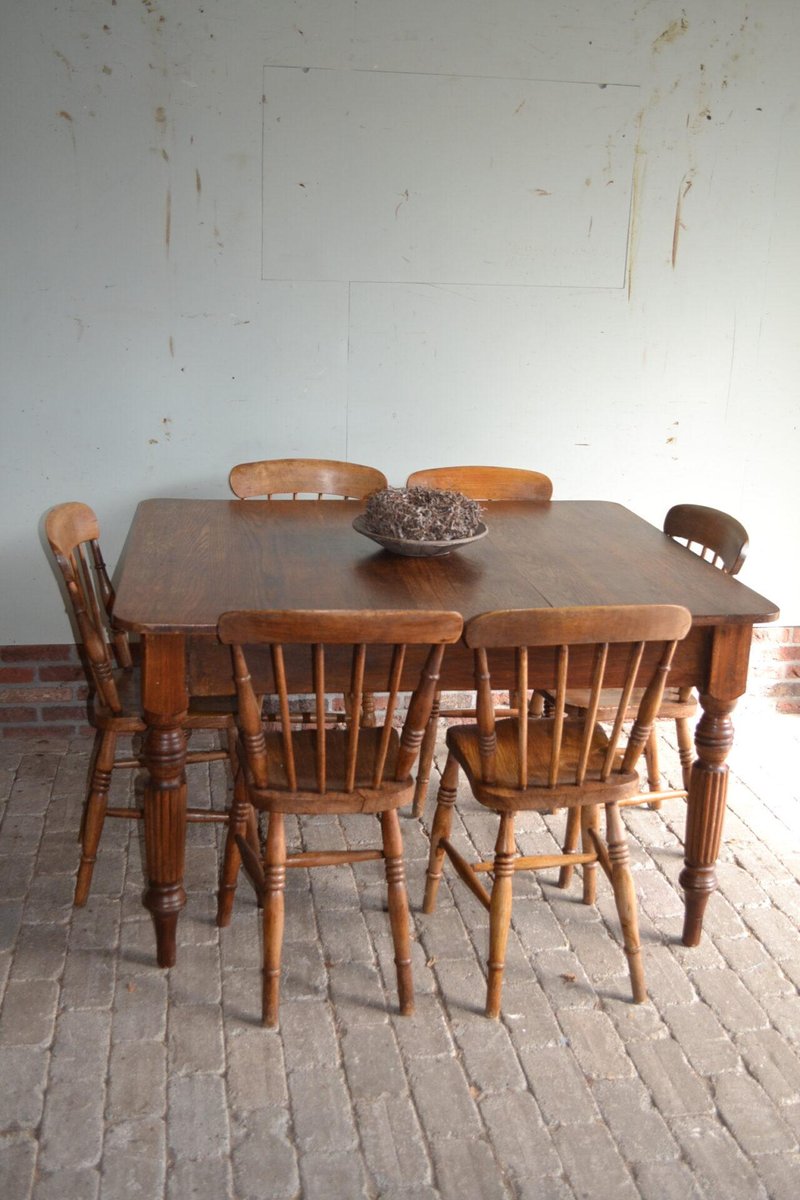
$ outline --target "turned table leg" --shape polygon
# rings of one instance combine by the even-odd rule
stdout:
[[[184,640],[181,635],[144,636],[142,651],[142,687],[144,716],[148,726],[143,749],[148,776],[144,792],[144,834],[148,884],[142,901],[152,914],[156,936],[158,965],[165,968],[174,965],[176,957],[176,933],[178,916],[186,901],[183,882],[186,828],[186,740],[183,727],[188,701],[186,694]]]
[[[682,942],[689,947],[700,943],[703,916],[708,898],[717,886],[715,867],[721,840],[726,804],[728,769],[725,759],[733,743],[733,726],[730,715],[735,706],[735,701],[718,701],[704,693],[700,696],[703,712],[695,733],[697,756],[692,769],[688,800],[685,846],[685,866],[679,878],[685,897],[685,916]]]
[[[733,743],[733,727],[731,716],[737,699],[745,690],[752,630],[750,625],[718,626],[714,631],[706,687],[699,692],[702,713],[695,732],[696,759],[692,767],[687,806],[684,868],[678,879],[684,890],[685,906],[683,942],[687,947],[699,944],[704,913],[709,896],[717,887],[715,867],[721,840],[726,804],[728,777],[727,757]]]

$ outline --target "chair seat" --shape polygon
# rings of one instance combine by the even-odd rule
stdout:
[[[464,771],[476,800],[497,811],[552,811],[559,808],[602,803],[618,802],[638,793],[641,781],[636,770],[622,774],[617,771],[608,779],[601,782],[600,775],[610,739],[600,725],[595,726],[592,736],[585,780],[576,788],[575,776],[583,735],[582,725],[577,722],[564,721],[558,781],[553,787],[548,784],[555,721],[551,718],[536,718],[528,722],[528,789],[519,789],[517,776],[519,757],[516,719],[497,720],[495,727],[497,745],[495,763],[495,781],[490,783],[484,779],[480,756],[480,735],[476,725],[453,726],[447,731],[446,744]]]
[[[253,806],[271,811],[302,814],[325,813],[376,813],[395,809],[409,802],[415,783],[411,774],[399,781],[392,780],[401,740],[396,730],[391,730],[382,783],[376,788],[373,783],[382,732],[380,728],[361,727],[359,739],[354,788],[350,791],[328,786],[322,793],[317,782],[317,744],[320,736],[315,728],[301,730],[292,734],[297,787],[290,788],[286,772],[283,738],[280,732],[266,732],[265,739],[269,785],[263,788],[250,784]],[[326,730],[325,745],[328,781],[344,779],[349,733],[342,729]]]
[[[697,700],[693,692],[687,699],[682,699],[681,694],[682,689],[667,687],[665,691],[656,718],[693,718],[697,711]],[[608,688],[600,692],[600,706],[597,716],[598,721],[611,721],[615,718],[621,695],[621,689]],[[568,689],[565,696],[565,708],[568,713],[579,714],[587,709],[591,692],[587,689]],[[627,719],[633,720],[643,697],[644,689],[633,689],[627,713]]]

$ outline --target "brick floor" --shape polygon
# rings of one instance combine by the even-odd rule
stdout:
[[[267,1200],[423,1200],[623,1199],[795,1200],[800,1193],[800,785],[793,769],[800,743],[800,720],[745,701],[738,716],[724,850],[701,946],[689,951],[679,944],[682,801],[626,812],[641,911],[650,1002],[632,1006],[610,896],[601,875],[597,907],[581,906],[578,879],[565,894],[544,878],[518,877],[501,1023],[482,1018],[487,915],[449,874],[433,917],[419,912],[432,802],[423,825],[404,818],[418,1010],[412,1019],[397,1016],[393,966],[379,863],[290,875],[281,1030],[260,1028],[259,921],[246,884],[239,888],[231,927],[218,932],[213,919],[219,828],[192,825],[187,856],[187,905],[179,925],[179,964],[169,973],[154,967],[152,925],[142,903],[141,823],[109,822],[88,907],[79,913],[70,906],[87,742],[28,741],[0,746],[0,1194],[6,1200]],[[292,829],[307,845],[362,843],[373,819],[315,820]],[[453,837],[483,854],[492,848],[493,822],[462,793]],[[562,821],[527,817],[520,823],[519,844],[528,852],[556,844]],[[191,769],[192,799],[222,802],[227,782],[217,767]],[[675,782],[678,760],[667,726],[661,741],[665,776]]]

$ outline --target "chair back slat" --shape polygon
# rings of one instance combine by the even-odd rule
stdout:
[[[235,612],[224,614],[218,624],[218,639],[231,648],[244,745],[255,787],[317,793],[351,793],[384,785],[389,762],[396,782],[407,780],[418,753],[436,694],[444,648],[459,639],[463,625],[460,614],[449,612],[388,611],[307,611]],[[420,678],[410,700],[400,739],[392,728],[401,687],[405,686],[406,648],[412,645],[428,648]],[[280,725],[280,749],[280,780],[276,778],[276,760],[263,731],[259,695],[275,689]],[[337,674],[349,666],[349,675],[340,688],[348,716],[346,729],[329,731],[326,704],[334,670],[331,659],[335,652]],[[316,718],[314,730],[297,730],[298,720],[292,713],[291,696],[308,691],[309,654]],[[256,687],[247,670],[248,646],[269,645],[272,677]],[[367,692],[387,693],[384,720],[377,730],[362,724],[362,703]]]
[[[115,597],[115,592],[110,580],[98,539],[92,539],[89,544],[93,561],[95,585],[105,613],[103,624],[107,625],[112,616]],[[118,667],[129,668],[133,665],[128,635],[123,631],[111,628],[110,635]]]
[[[291,734],[291,718],[289,690],[286,678],[284,654],[282,644],[273,644],[271,649],[273,672],[276,690],[278,697],[285,769],[289,786],[294,789],[297,785],[297,780],[293,744]]]
[[[576,768],[575,783],[581,786],[585,781],[592,741],[592,733],[597,720],[608,654],[608,643],[598,643],[595,649],[595,658],[589,700],[587,708],[579,756]]]
[[[383,780],[386,762],[402,676],[403,667],[405,662],[406,646],[402,644],[397,644],[393,648],[388,691],[382,731],[372,782],[373,787],[378,788]]]
[[[519,719],[517,724],[518,736],[518,759],[519,765],[518,782],[520,789],[526,785],[526,773],[528,757],[528,728],[527,715],[528,693],[528,654],[527,647],[521,647],[516,650],[517,666],[516,691],[517,695]]]
[[[476,712],[479,735],[479,748],[483,778],[488,782],[494,782],[496,775],[496,756],[495,711],[487,652],[479,647],[475,656]]]
[[[312,675],[315,698],[315,718],[318,734],[317,757],[316,765],[317,769],[317,785],[320,792],[324,792],[327,786],[327,749],[325,692],[325,649],[323,644],[315,643],[312,649]]]
[[[237,696],[242,742],[246,757],[254,783],[259,787],[267,787],[269,780],[264,733],[261,717],[261,706],[253,685],[245,655],[239,645],[231,648],[234,679]]]
[[[352,792],[355,784],[361,726],[366,656],[366,646],[362,642],[353,647],[349,700],[348,743],[347,750],[345,788],[346,792]]]
[[[624,722],[629,708],[639,671],[645,647],[644,641],[632,644],[629,661],[625,677],[613,723],[605,758],[600,778],[605,782],[609,777],[615,760],[620,739],[622,735]]]
[[[411,697],[401,735],[400,745],[395,772],[395,779],[400,780],[407,776],[417,759],[438,688],[442,661],[446,644],[452,640],[448,637],[440,643],[431,645],[416,688]],[[409,639],[404,636],[403,640],[410,644],[413,639]]]
[[[636,718],[628,740],[622,766],[622,770],[633,770],[646,744],[661,702],[677,644],[677,641],[665,644],[662,656],[641,700]]]
[[[556,700],[553,718],[553,730],[551,748],[551,754],[548,778],[549,786],[554,787],[558,778],[565,714],[566,688],[567,690],[569,663],[569,647],[563,644],[558,647],[556,690]]]

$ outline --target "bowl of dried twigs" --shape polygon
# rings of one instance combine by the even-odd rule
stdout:
[[[441,556],[483,538],[487,532],[479,503],[458,492],[424,487],[378,489],[367,497],[364,511],[351,522],[355,530],[395,554],[416,557]]]

